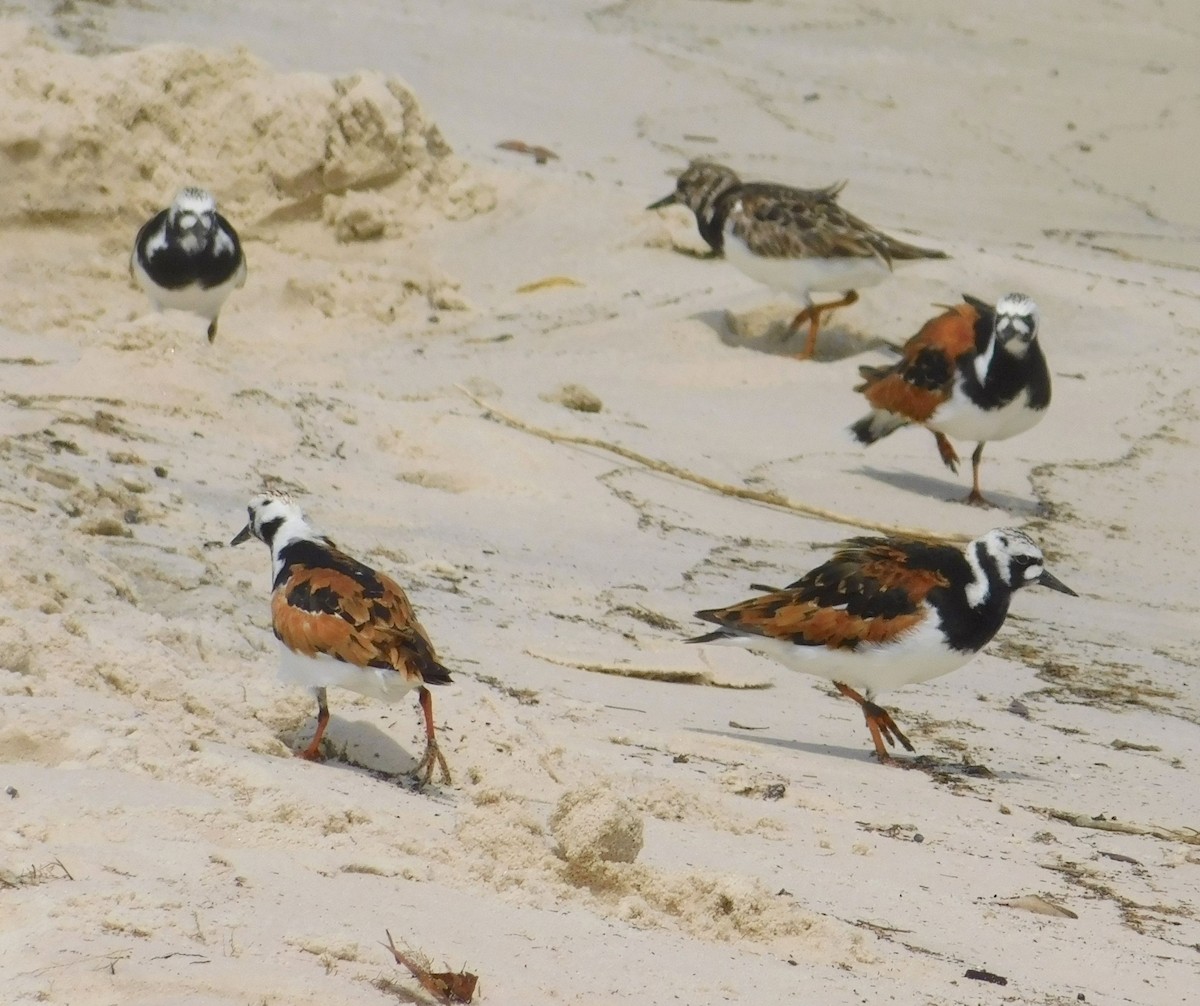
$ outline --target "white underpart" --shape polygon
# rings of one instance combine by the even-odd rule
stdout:
[[[216,318],[228,297],[245,282],[246,272],[244,261],[236,272],[225,282],[206,289],[198,283],[172,290],[158,286],[142,267],[135,254],[133,261],[133,271],[138,282],[157,310],[172,309],[190,312],[211,321]],[[152,257],[155,247],[161,248],[165,241],[165,235],[161,241],[156,234],[147,244],[148,251]]]
[[[340,687],[374,699],[390,702],[398,701],[420,684],[393,669],[361,667],[323,655],[310,657],[295,653],[277,640],[281,656],[279,678],[285,682],[313,690],[322,687]]]
[[[768,258],[752,254],[746,244],[727,227],[724,236],[724,254],[726,259],[747,276],[775,290],[789,293],[809,301],[810,291],[841,292],[873,286],[884,280],[892,273],[887,262],[878,256],[864,258],[854,257],[824,258]]]
[[[787,641],[758,636],[738,635],[715,641],[725,645],[737,645],[776,660],[792,670],[847,684],[869,697],[878,691],[892,689],[942,676],[966,664],[974,654],[950,649],[938,628],[936,616],[932,615],[917,626],[902,635],[880,644],[862,644],[856,649],[835,649],[820,645],[797,645]]]
[[[973,403],[962,389],[962,375],[956,378],[954,390],[949,398],[939,406],[924,424],[931,430],[959,439],[981,442],[1004,440],[1029,430],[1043,419],[1047,409],[1034,409],[1030,406],[1028,389],[1022,391],[1010,402],[999,409],[983,410]]]

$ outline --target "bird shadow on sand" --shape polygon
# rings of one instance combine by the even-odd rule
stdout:
[[[343,719],[331,713],[329,724],[321,746],[322,761],[317,763],[326,768],[364,773],[376,779],[411,789],[417,788],[413,773],[419,761],[419,754],[415,755],[397,743],[389,733],[368,722]],[[306,746],[315,728],[315,719],[310,719],[293,732],[277,734],[280,741],[297,752]]]
[[[869,748],[853,748],[770,736],[759,733],[740,730],[725,730],[694,727],[689,732],[718,737],[729,738],[761,745],[860,762],[875,761]]]
[[[789,335],[789,325],[796,312],[780,314],[778,307],[767,306],[739,314],[724,310],[701,311],[691,317],[712,329],[724,346],[742,348],[778,357],[794,357],[806,348],[808,329],[807,324]],[[812,361],[796,360],[797,363],[830,363],[872,350],[888,348],[890,344],[884,339],[861,332],[840,324],[829,324],[821,329]]]
[[[963,782],[973,779],[987,779],[1004,782],[1033,778],[1026,773],[1018,771],[994,771],[981,764],[960,759],[946,759],[935,754],[899,752],[888,767],[924,772],[938,782]],[[767,736],[744,731],[692,728],[691,732],[727,738],[821,756],[838,758],[851,761],[877,764],[874,754],[869,746],[855,748]]]
[[[962,502],[967,496],[969,485],[911,472],[880,469],[864,464],[854,472],[877,482],[917,495],[936,498],[951,502]],[[1006,513],[1024,519],[1029,519],[1043,515],[1040,503],[1010,494],[989,489],[984,481],[984,495],[992,507],[979,509],[1001,515]],[[965,466],[971,467],[968,459]]]

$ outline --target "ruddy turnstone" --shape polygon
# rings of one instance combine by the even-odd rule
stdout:
[[[836,200],[845,182],[820,189],[801,189],[773,183],[743,183],[733,169],[708,161],[695,161],[680,175],[674,192],[649,206],[648,210],[679,203],[694,212],[701,236],[713,250],[750,277],[774,289],[800,296],[806,304],[789,325],[788,337],[806,321],[810,324],[807,343],[799,358],[812,358],[823,313],[857,302],[857,289],[878,284],[891,274],[896,264],[913,260],[948,258],[944,252],[923,248],[891,238],[844,210]],[[843,292],[841,300],[824,304],[813,303],[812,292]]]
[[[210,320],[207,334],[210,344],[216,337],[219,312],[230,294],[245,283],[247,269],[239,239],[233,227],[217,210],[215,199],[206,191],[192,186],[181,189],[169,207],[159,212],[143,225],[137,235],[130,262],[131,272],[157,310],[171,308],[193,313]]]
[[[426,686],[450,683],[449,671],[440,663],[402,588],[387,576],[348,556],[311,526],[298,506],[285,493],[269,492],[252,497],[248,506],[249,522],[230,542],[235,546],[254,536],[270,546],[273,566],[272,619],[274,634],[280,645],[282,678],[313,690],[319,706],[315,737],[298,756],[311,760],[319,759],[319,747],[328,722],[327,687],[334,685],[392,703],[416,687],[424,718],[427,747],[415,770],[423,786],[429,782],[436,764],[445,783],[451,782],[448,767],[436,741],[431,694]]]
[[[977,441],[972,457],[973,487],[965,502],[982,506],[990,505],[980,492],[980,465],[985,442],[1013,437],[1035,426],[1045,415],[1051,396],[1050,374],[1038,340],[1038,312],[1033,300],[1014,292],[1001,297],[995,307],[966,294],[963,302],[927,322],[903,347],[901,360],[891,366],[859,368],[865,382],[855,388],[866,396],[874,410],[850,427],[859,442],[869,445],[906,424],[917,423],[933,431],[942,461],[956,473],[959,459],[947,436]]]
[[[1073,596],[1078,596],[1045,569],[1042,551],[1023,531],[1009,528],[992,530],[962,548],[914,539],[861,537],[844,542],[833,557],[784,589],[756,588],[770,592],[726,608],[700,611],[695,615],[721,628],[686,642],[719,642],[739,645],[778,660],[791,669],[831,680],[839,692],[860,704],[880,762],[890,761],[883,740],[915,750],[887,711],[872,701],[875,692],[940,677],[962,666],[989,642],[1004,622],[1013,591],[1030,584],[1040,584]]]

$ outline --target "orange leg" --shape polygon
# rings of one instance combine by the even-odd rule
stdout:
[[[973,488],[964,501],[968,504],[981,507],[992,507],[991,503],[983,497],[980,487],[980,468],[984,444],[980,442],[972,455],[973,479]]]
[[[318,703],[318,715],[316,732],[308,747],[301,751],[297,752],[297,756],[312,761],[322,760],[319,749],[324,734],[327,727],[330,716],[327,704],[327,693],[324,687],[316,688],[316,695]]]
[[[950,470],[956,474],[958,470],[959,458],[953,446],[943,433],[938,432],[934,434],[941,459]]]
[[[862,709],[875,749],[878,759],[882,764],[892,761],[883,743],[884,738],[890,746],[894,747],[897,741],[909,752],[915,751],[914,747],[897,726],[891,716],[885,709],[866,699],[854,689],[840,682],[833,682],[840,693],[858,703]]]
[[[440,769],[441,781],[447,784],[451,783],[451,776],[446,761],[439,748],[436,740],[432,706],[432,695],[425,686],[420,686],[418,693],[419,701],[423,712],[427,744],[422,758],[413,772],[420,777],[420,786],[428,785],[432,777],[435,765]]]
[[[817,337],[820,327],[822,314],[831,312],[837,308],[854,304],[859,298],[856,291],[851,290],[845,293],[840,300],[826,304],[809,304],[797,314],[789,326],[787,333],[788,339],[806,320],[809,324],[809,333],[805,348],[801,353],[795,354],[796,359],[811,359],[815,353]]]

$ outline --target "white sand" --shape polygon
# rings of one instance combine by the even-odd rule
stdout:
[[[185,4],[4,5],[15,19],[0,25],[0,376],[0,695],[0,1000],[96,1006],[424,1002],[381,944],[386,931],[442,968],[474,971],[488,1003],[1182,1003],[1194,988],[1200,879],[1200,686],[1195,678],[1198,282],[1196,5],[1183,1],[1097,13],[1090,2],[970,8],[921,0],[904,19],[841,3],[417,4],[195,1]],[[799,365],[762,332],[795,309],[726,266],[671,251],[696,239],[686,218],[643,213],[694,154],[723,158],[746,174],[813,186],[848,177],[843,203],[870,221],[955,256],[910,270],[838,315],[829,346],[902,339],[962,289],[988,298],[1018,288],[1041,305],[1056,397],[1043,425],[986,453],[983,486],[1004,510],[970,511],[923,431],[904,431],[864,452],[844,432],[864,407],[850,389],[873,352]],[[612,442],[709,476],[870,519],[961,533],[1028,521],[1077,599],[1030,589],[989,651],[957,674],[881,697],[939,775],[876,766],[859,712],[823,685],[736,650],[682,647],[695,611],[802,572],[850,529],[706,492],[600,451],[553,444],[489,420],[458,385],[535,425]],[[333,760],[317,766],[289,756],[313,730],[313,702],[276,682],[265,548],[225,548],[263,482],[290,485],[320,528],[404,582],[456,681],[435,693],[437,724],[456,784],[422,794],[363,770],[406,772],[421,749],[419,710],[331,694]],[[153,314],[126,274],[135,227],[185,181],[210,185],[242,233],[251,270],[209,347],[200,318]],[[615,795],[577,828],[551,816],[597,784]],[[727,689],[590,672],[597,665],[734,685]],[[545,166],[494,145],[515,138],[559,154]],[[574,383],[600,400],[598,413],[564,408],[562,388]],[[621,853],[586,855],[585,825]],[[1006,976],[1005,988],[965,978],[968,968]],[[164,95],[165,80],[190,95],[184,110]],[[1041,915],[1035,895],[1075,915]]]

